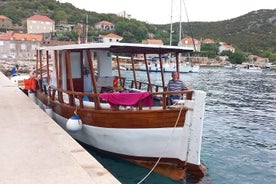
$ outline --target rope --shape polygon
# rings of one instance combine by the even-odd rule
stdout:
[[[78,116],[77,113],[77,105],[76,108],[74,111],[74,115]]]
[[[172,136],[174,133],[175,129],[177,125],[178,120],[179,121],[181,113],[183,109],[184,105],[182,105],[180,110],[176,121],[173,129],[164,149],[161,153],[161,155],[165,152],[172,138]],[[163,156],[160,156],[153,167],[152,168],[148,173],[148,174],[144,176],[144,178],[140,180],[137,184],[141,184],[144,180],[146,180],[151,173],[152,173],[159,163],[162,157]]]
[[[190,127],[191,129],[192,123],[194,121],[190,121],[189,128],[189,133],[187,147],[186,157],[184,165],[185,167],[187,164],[187,162],[190,151],[190,147],[191,137],[191,132]]]

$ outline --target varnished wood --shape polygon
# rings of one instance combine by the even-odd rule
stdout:
[[[50,75],[49,62],[49,52],[47,49],[46,54],[46,65],[47,79],[47,84],[49,84],[50,79]]]
[[[129,161],[134,163],[138,165],[149,169],[150,171],[155,166],[154,170],[153,171],[160,174],[164,175],[174,180],[180,180],[186,177],[186,172],[184,168],[180,168],[174,165],[162,163],[158,163],[155,167],[156,162],[148,161],[137,160],[127,159]]]
[[[147,57],[145,53],[144,56],[144,62],[146,69],[148,83],[149,85],[147,89],[148,89],[148,91],[152,92],[152,88],[150,76],[149,72],[148,67]]]
[[[131,55],[131,60],[133,75],[133,80],[136,81],[137,81],[136,76],[135,68],[134,61],[133,57],[135,56]],[[135,82],[135,87],[137,90],[137,85]]]
[[[161,110],[150,110],[152,109],[144,110],[122,110],[116,111],[111,109],[109,110],[101,109],[103,110],[97,110],[88,106],[87,108],[77,108],[77,115],[81,118],[83,123],[87,125],[102,127],[111,128],[153,128],[172,127],[176,126],[177,127],[182,127],[184,124],[185,116],[187,109],[179,110],[181,109]],[[53,111],[60,115],[64,116],[66,118],[70,118],[73,114],[76,108],[65,103],[55,103],[55,101],[51,100],[51,106],[53,107]],[[37,92],[38,98],[42,100],[45,104],[47,101],[47,97],[40,92]],[[176,121],[180,112],[180,117],[178,123]]]

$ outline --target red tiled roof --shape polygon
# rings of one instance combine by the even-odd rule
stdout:
[[[160,39],[148,39],[146,40],[147,44],[159,44],[163,45],[163,41]]]
[[[110,22],[106,21],[101,21],[96,24],[107,25],[114,25]]]
[[[35,34],[19,33],[14,33],[12,37],[14,40],[24,40],[22,39],[29,41],[35,40],[36,41],[42,41],[43,37],[43,35],[41,34]]]
[[[187,37],[182,39],[181,38],[181,43],[184,44],[185,44],[186,40],[188,43],[189,44],[193,44],[193,40],[194,42],[200,42],[198,40],[194,38],[194,39],[191,38],[193,37]]]
[[[226,48],[233,49],[234,47],[230,45],[224,45]]]
[[[10,39],[12,36],[14,32],[15,31],[8,31],[5,33],[0,34],[0,40],[10,40]]]
[[[203,43],[214,43],[214,40],[209,38],[207,38],[203,40]]]
[[[0,15],[0,19],[10,19],[4,15]]]
[[[110,33],[106,35],[103,35],[103,37],[107,37],[116,38],[122,38],[122,37],[113,33]]]
[[[34,15],[26,19],[29,20],[35,20],[40,21],[51,22],[55,22],[53,20],[46,16],[40,15]]]

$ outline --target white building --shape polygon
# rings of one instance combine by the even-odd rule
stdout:
[[[219,53],[221,53],[223,51],[229,51],[233,53],[235,52],[235,48],[234,47],[223,42],[221,42],[219,48]]]
[[[124,38],[120,36],[113,33],[110,33],[106,35],[100,35],[99,38],[99,42],[107,43],[114,42],[119,42]]]
[[[111,30],[115,30],[115,28],[114,24],[110,23],[112,22],[104,21],[99,21],[101,22],[96,23],[94,27],[97,29],[102,30],[108,31]]]
[[[27,33],[50,33],[55,31],[55,22],[53,20],[46,16],[38,15],[34,15],[28,18],[27,19]]]

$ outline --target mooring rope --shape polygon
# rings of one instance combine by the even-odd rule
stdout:
[[[171,140],[175,130],[178,122],[180,118],[181,113],[184,107],[184,104],[180,106],[182,107],[180,108],[178,116],[173,129],[164,149],[161,153],[161,155],[165,152]],[[162,156],[160,156],[152,168],[147,174],[148,175],[145,175],[143,179],[142,179],[136,184],[140,184],[145,180],[146,180],[151,173],[152,173],[159,163],[162,158]]]

